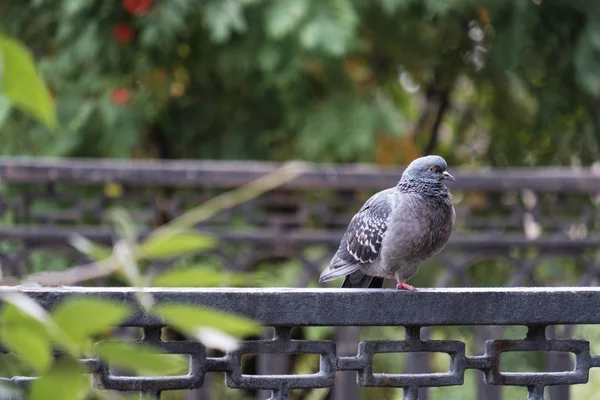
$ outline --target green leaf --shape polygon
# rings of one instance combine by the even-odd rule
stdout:
[[[600,73],[598,70],[600,66],[600,51],[598,43],[598,37],[600,37],[600,27],[592,25],[587,27],[580,39],[575,53],[574,62],[576,67],[577,75],[581,88],[586,92],[596,97],[600,97]]]
[[[358,17],[352,3],[348,0],[331,0],[327,2],[320,2],[316,17],[310,20],[303,28],[300,33],[300,43],[308,50],[319,49],[335,56],[340,56],[347,52],[354,37],[358,21]]]
[[[211,236],[194,232],[186,232],[182,233],[172,234],[168,233],[153,235],[146,239],[141,246],[143,252],[143,256],[148,259],[159,259],[177,256],[187,253],[213,248],[216,244],[216,239]]]
[[[48,89],[36,69],[34,59],[28,50],[17,41],[6,36],[0,34],[0,89],[12,104],[33,116],[46,125],[50,130],[54,130],[57,125],[56,111]]]
[[[284,37],[297,27],[306,14],[309,8],[309,2],[306,0],[288,0],[284,1],[276,1],[271,3],[266,12],[266,30],[268,35],[274,39],[279,39]]]
[[[16,356],[35,368],[40,373],[45,372],[51,363],[52,359],[50,339],[41,323],[37,320],[18,309],[15,305],[9,303],[4,305],[1,318],[0,331],[0,336],[2,343],[16,354]]]
[[[204,4],[203,15],[203,23],[209,30],[211,39],[215,42],[220,43],[228,41],[233,33],[241,33],[245,31],[247,27],[246,21],[243,14],[243,3],[238,1],[232,1],[214,0]]]
[[[5,346],[13,351],[21,359],[33,367],[39,372],[42,373],[46,371],[52,360],[51,349],[50,343],[47,337],[38,334],[25,328],[12,326],[14,327],[2,327],[1,332],[2,341]]]
[[[153,280],[153,286],[162,287],[209,287],[220,286],[223,281],[223,277],[220,272],[198,267],[189,267],[187,268],[176,268],[168,270],[156,275]]]
[[[81,0],[77,1],[69,0],[63,0],[61,9],[64,15],[69,17],[73,17],[77,14],[79,14],[92,6],[94,2],[90,0]]]
[[[274,71],[280,62],[282,58],[280,50],[274,46],[263,46],[259,51],[257,55],[258,61],[261,68],[264,72],[270,72]]]
[[[112,251],[108,247],[95,243],[84,237],[78,234],[74,234],[69,240],[69,244],[82,253],[88,256],[96,261],[100,261],[110,257],[112,255]]]
[[[26,323],[28,328],[34,330],[42,332],[55,344],[59,346],[69,354],[75,357],[79,352],[79,348],[72,340],[54,321],[49,313],[34,300],[24,294],[16,292],[2,293],[1,299],[5,302],[6,306],[11,305],[16,309],[14,310],[8,307],[10,313],[7,318],[18,318],[18,325]],[[18,315],[23,317],[19,319]]]
[[[199,329],[206,327],[214,328],[238,337],[260,333],[261,325],[251,319],[223,312],[185,304],[172,303],[170,304],[160,304],[155,306],[151,311],[159,316],[166,322],[176,328],[191,335],[196,337]]]
[[[19,292],[9,292],[7,293],[3,293],[1,297],[2,301],[14,307],[21,315],[26,316],[42,324],[46,324],[51,318],[47,311],[39,305],[36,301],[25,295]],[[12,311],[12,308],[8,309]],[[14,317],[14,314],[10,315]]]
[[[264,280],[263,274],[256,273],[252,274],[223,272],[212,270],[206,267],[184,267],[180,268],[175,268],[168,270],[156,275],[153,280],[153,286],[160,287],[205,287],[228,286],[254,286],[261,285]]]
[[[96,354],[112,366],[129,369],[141,375],[168,376],[186,374],[189,369],[189,362],[183,355],[177,354],[168,354],[154,347],[144,344],[127,342],[105,341],[95,345],[94,349]]]
[[[138,233],[134,222],[131,218],[130,214],[126,211],[120,208],[114,208],[109,211],[109,217],[112,223],[115,225],[115,229],[120,239],[122,239],[130,243],[135,243],[138,237]]]
[[[388,16],[392,16],[397,10],[403,7],[410,5],[411,1],[412,0],[379,0],[380,3],[383,10]]]
[[[11,109],[11,105],[7,98],[6,97],[1,95],[1,91],[0,94],[0,127],[1,127],[8,117],[10,113]]]
[[[308,327],[304,330],[307,340],[314,340],[312,341],[324,340],[333,333],[334,329],[333,327],[312,326],[314,327]]]
[[[90,336],[116,326],[125,320],[132,313],[132,309],[127,305],[104,299],[82,298],[68,298],[62,302],[53,310],[52,315],[55,323],[77,343],[81,343]]]
[[[90,382],[90,377],[86,375],[83,366],[78,362],[72,359],[64,358],[56,361],[48,373],[33,382],[29,398],[31,400],[46,400],[49,398],[64,400],[77,400],[84,399],[91,387]]]

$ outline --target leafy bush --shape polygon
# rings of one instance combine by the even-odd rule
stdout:
[[[487,161],[497,165],[571,163],[573,155],[585,164],[598,155],[598,98],[600,94],[599,49],[596,38],[600,25],[598,5],[594,2],[436,1],[398,0],[284,0],[129,0],[113,1],[31,0],[26,6],[5,2],[0,5],[0,26],[33,48],[56,99],[63,135],[51,138],[16,112],[2,129],[3,154],[36,154],[77,156],[246,159],[304,159],[318,161],[355,161],[406,162],[423,152],[439,151],[452,162]]]

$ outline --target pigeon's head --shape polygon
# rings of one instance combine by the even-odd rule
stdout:
[[[415,160],[407,167],[403,174],[403,178],[405,177],[411,180],[416,180],[432,182],[439,182],[446,180],[455,181],[455,178],[446,171],[447,167],[447,163],[442,157],[435,155],[430,155],[428,156],[422,157]]]

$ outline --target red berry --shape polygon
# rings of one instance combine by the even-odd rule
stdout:
[[[130,42],[134,34],[134,30],[130,25],[123,23],[119,23],[114,26],[113,31],[113,35],[116,41],[120,43],[125,43]]]
[[[122,0],[122,4],[124,9],[128,12],[133,15],[142,15],[146,13],[151,9],[152,5],[152,0]]]
[[[117,88],[112,90],[111,97],[112,101],[116,104],[122,106],[127,105],[129,101],[130,95],[129,90],[126,88]]]

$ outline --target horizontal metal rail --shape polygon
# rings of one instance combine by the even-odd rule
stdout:
[[[203,385],[205,374],[211,371],[225,372],[226,384],[231,388],[271,390],[275,399],[287,399],[289,389],[334,387],[336,380],[336,371],[356,371],[358,386],[400,387],[404,389],[404,399],[418,399],[418,388],[463,385],[465,370],[472,369],[483,371],[485,383],[498,386],[522,386],[528,388],[528,399],[543,400],[546,386],[580,384],[587,383],[590,369],[600,367],[600,356],[591,354],[589,341],[579,339],[557,339],[545,337],[546,326],[561,324],[600,324],[600,288],[549,288],[421,289],[415,292],[394,290],[294,289],[196,289],[182,288],[172,289],[90,288],[72,287],[48,288],[2,287],[0,293],[21,292],[31,297],[49,310],[68,297],[83,296],[106,298],[129,304],[137,309],[137,313],[125,325],[144,328],[144,341],[158,346],[169,352],[190,355],[193,368],[184,377],[120,377],[109,373],[106,365],[96,358],[84,360],[98,387],[123,391],[138,391],[157,394],[166,390],[199,388]],[[209,307],[250,317],[276,330],[271,340],[243,340],[240,348],[221,357],[207,357],[204,348],[191,341],[166,342],[159,339],[163,322],[146,314],[137,306],[136,292],[151,293],[157,303],[181,302]],[[405,340],[372,340],[359,342],[357,355],[338,356],[335,342],[327,340],[291,340],[291,328],[303,326],[405,326],[406,332]],[[526,337],[520,340],[493,339],[486,342],[484,354],[466,355],[464,342],[452,340],[423,340],[420,335],[421,327],[447,325],[523,325],[529,327]],[[320,354],[320,372],[308,375],[274,375],[252,376],[241,373],[241,357],[245,354],[262,354],[266,353]],[[373,373],[373,358],[376,353],[447,353],[452,364],[448,373],[400,374]],[[573,371],[510,373],[500,371],[500,354],[514,351],[551,351],[575,353],[575,365]],[[26,384],[32,377],[6,377],[13,382]]]
[[[454,233],[447,244],[449,249],[456,248],[478,250],[486,250],[495,249],[507,251],[511,248],[532,247],[550,251],[578,251],[586,249],[595,249],[600,247],[600,237],[591,237],[579,239],[566,239],[562,236],[544,237],[533,239],[528,239],[518,234],[506,234],[500,235],[493,233]],[[262,245],[288,245],[297,244],[301,245],[320,244],[338,245],[344,231],[300,229],[285,231],[258,229],[230,229],[208,228],[200,230],[213,235],[226,243],[258,243]],[[81,225],[73,228],[53,226],[29,226],[17,225],[9,227],[0,227],[0,239],[22,239],[44,243],[64,243],[77,234],[92,240],[104,243],[109,243],[117,237],[113,230],[106,228]],[[141,233],[142,238],[148,233]]]
[[[94,296],[137,305],[135,292],[140,291],[152,294],[158,304],[175,301],[205,306],[250,317],[268,326],[376,326],[493,325],[600,324],[600,307],[587,305],[600,305],[600,288],[470,288],[420,289],[416,292],[391,289],[348,289],[242,288],[149,288],[143,289],[102,287],[98,288],[78,287],[44,288],[16,287],[0,287],[0,293],[19,291],[40,302],[45,308],[50,309],[61,300],[71,296]],[[140,313],[127,323],[135,326],[144,325],[160,325],[159,321]]]
[[[228,188],[235,187],[249,182],[275,170],[280,164],[269,162],[237,161],[147,160],[113,160],[0,157],[0,180],[9,183],[51,183],[100,184],[108,182],[140,186],[200,187]],[[600,173],[594,169],[557,167],[549,168],[504,168],[477,170],[469,170],[449,166],[457,180],[449,186],[456,189],[493,191],[498,192],[507,190],[524,189],[547,191],[595,193],[600,191]],[[363,164],[333,165],[305,163],[306,172],[283,187],[298,189],[330,189],[385,188],[394,186],[399,179],[404,167],[385,167]]]

